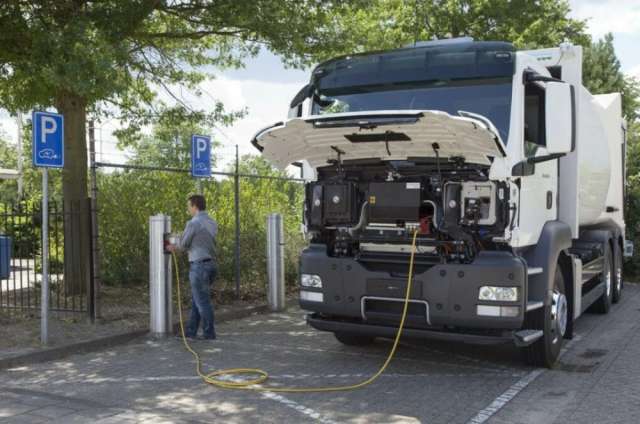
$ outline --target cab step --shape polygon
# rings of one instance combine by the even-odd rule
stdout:
[[[528,267],[527,270],[528,275],[535,275],[540,274],[543,272],[543,268],[541,267]]]
[[[520,330],[514,333],[514,339],[516,346],[521,347],[529,346],[535,342],[543,336],[543,330],[524,329],[526,330]]]
[[[538,309],[542,308],[544,306],[543,301],[528,301],[526,306],[526,310],[527,312]]]

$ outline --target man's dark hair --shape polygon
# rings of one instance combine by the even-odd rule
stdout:
[[[193,195],[190,195],[188,199],[191,204],[192,205],[198,208],[199,211],[203,211],[206,210],[206,204],[204,196],[197,194]]]

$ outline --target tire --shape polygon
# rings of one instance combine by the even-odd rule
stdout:
[[[531,345],[524,348],[525,360],[530,365],[551,368],[555,365],[560,353],[564,337],[567,329],[568,318],[568,306],[567,299],[565,295],[565,282],[559,264],[557,264],[554,276],[554,285],[550,303],[542,308],[530,312],[526,315],[524,328],[539,330],[543,330],[543,336]]]
[[[623,275],[623,260],[622,249],[619,245],[615,250],[613,268],[613,289],[612,302],[617,304],[620,300],[622,295],[622,290],[624,286]]]
[[[336,332],[335,331],[334,335],[337,340],[343,344],[349,346],[364,346],[373,343],[374,337],[359,335],[350,333]]]
[[[613,256],[608,243],[605,246],[605,251],[604,258],[605,262],[603,268],[603,273],[600,278],[600,282],[605,281],[605,291],[594,303],[591,307],[590,310],[597,313],[604,314],[608,313],[611,307],[613,296]]]

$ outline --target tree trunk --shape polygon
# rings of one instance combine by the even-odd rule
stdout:
[[[64,117],[64,132],[65,156],[63,174],[63,196],[65,213],[64,220],[64,278],[65,294],[70,295],[77,295],[84,294],[90,282],[90,232],[88,200],[86,131],[86,102],[83,98],[68,92],[62,92],[56,98],[56,106],[58,110]]]

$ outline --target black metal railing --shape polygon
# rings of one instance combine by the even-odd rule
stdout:
[[[62,205],[51,201],[48,212],[49,226],[48,230],[49,252],[42,252],[42,212],[40,204],[22,203],[0,204],[0,233],[11,238],[11,248],[10,273],[7,279],[0,280],[0,309],[36,310],[40,308],[42,276],[42,259],[44,254],[48,255],[49,265],[49,288],[50,310],[62,312],[86,312],[88,303],[87,295],[90,279],[72,275],[75,271],[65,270],[65,225],[81,219],[84,214],[88,214],[88,207],[83,207],[82,202],[69,202]]]

